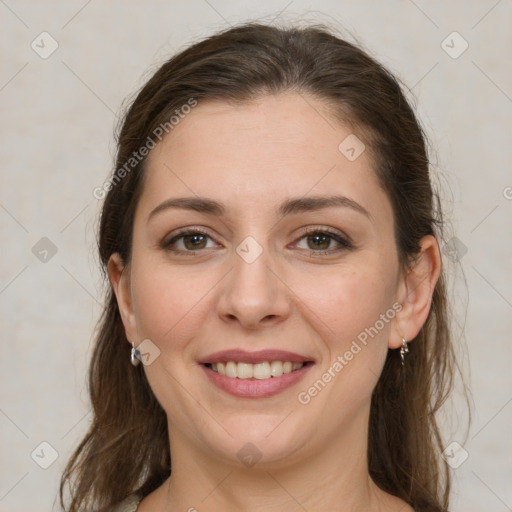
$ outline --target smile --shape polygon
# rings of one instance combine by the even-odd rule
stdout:
[[[305,363],[293,363],[289,361],[265,361],[254,364],[242,362],[229,361],[225,363],[220,362],[208,365],[210,369],[219,374],[229,378],[248,379],[255,379],[260,380],[279,377],[284,374],[288,374],[302,368]]]
[[[276,395],[297,384],[315,364],[314,358],[308,355],[281,350],[271,349],[252,351],[232,348],[228,350],[212,353],[198,359],[199,366],[205,373],[210,383],[225,393],[240,398],[266,398]]]

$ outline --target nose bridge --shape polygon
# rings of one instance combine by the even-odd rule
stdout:
[[[233,267],[223,289],[218,305],[218,314],[226,321],[237,322],[244,327],[253,329],[263,324],[267,325],[271,322],[277,323],[289,315],[289,303],[286,289],[276,275],[270,251],[261,237],[262,244],[252,236],[248,236],[238,245],[232,255],[233,261]]]

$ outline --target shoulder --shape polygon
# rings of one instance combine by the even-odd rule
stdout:
[[[132,494],[111,510],[111,512],[137,512],[138,505],[141,500],[141,496],[136,494]]]

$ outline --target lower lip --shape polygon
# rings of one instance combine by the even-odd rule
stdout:
[[[276,395],[289,388],[301,380],[313,365],[309,364],[299,369],[283,375],[266,379],[247,379],[231,378],[214,371],[205,365],[201,365],[206,374],[212,383],[222,390],[233,396],[245,398],[266,398]]]

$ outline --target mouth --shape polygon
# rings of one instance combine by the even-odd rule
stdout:
[[[272,350],[253,352],[249,352],[238,350],[230,350],[211,354],[199,362],[211,382],[217,387],[231,395],[243,398],[265,398],[278,394],[296,384],[311,368],[315,363],[313,359],[290,352]]]

